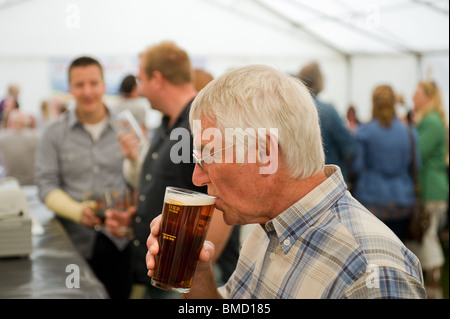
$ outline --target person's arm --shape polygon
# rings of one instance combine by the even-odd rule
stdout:
[[[60,187],[60,177],[62,174],[60,171],[60,164],[58,160],[59,148],[60,143],[58,139],[62,134],[60,129],[52,126],[44,130],[39,140],[35,156],[35,180],[38,187],[38,192],[40,200],[45,203],[47,197],[50,192]]]
[[[131,237],[133,236],[132,231],[132,227],[133,219],[135,215],[136,211],[136,206],[129,206],[125,211],[121,211],[113,209],[109,209],[105,211],[105,223],[106,230],[114,236],[118,238]]]
[[[76,201],[70,197],[67,193],[60,189],[54,189],[46,195],[45,202],[46,206],[56,214],[60,216],[70,220],[76,223],[80,223],[88,227],[92,228],[98,225],[102,224],[102,220],[96,216],[94,211],[96,207],[96,203],[93,201],[86,201],[80,202]]]
[[[214,256],[214,244],[206,240],[205,242],[199,256],[199,260],[194,277],[190,293],[186,294],[183,294],[183,298],[190,299],[213,299],[222,298],[217,288],[212,268],[212,256]],[[148,251],[146,257],[146,262],[148,271],[147,275],[152,278],[155,266],[155,260],[154,256],[159,253],[158,236],[159,236],[161,220],[162,215],[158,215],[150,224],[150,234],[147,241],[147,245]]]
[[[118,139],[120,143],[122,151],[125,157],[123,164],[123,172],[125,179],[134,189],[138,189],[141,170],[145,157],[150,145],[149,141],[145,140],[140,143],[138,139],[136,139],[133,133],[126,134],[124,133],[120,133]]]

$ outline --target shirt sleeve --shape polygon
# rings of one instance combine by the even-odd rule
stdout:
[[[223,299],[229,299],[230,297],[228,292],[230,291],[226,288],[226,285],[223,286],[219,287],[218,290],[219,294],[221,295]]]
[[[58,132],[57,126],[50,126],[44,131],[40,140],[36,151],[35,168],[35,179],[38,189],[39,198],[44,202],[46,197],[51,191],[60,187],[60,181],[59,177],[60,173],[60,167],[58,157],[59,147],[57,141],[56,136],[61,135],[62,132]]]
[[[72,199],[68,194],[63,191],[59,189],[54,189],[47,195],[45,199],[45,203],[47,207],[60,216],[73,221],[80,224],[82,215],[84,208],[89,206],[93,209],[97,208],[96,207],[96,203],[94,201],[90,201],[78,202]]]
[[[361,277],[353,282],[351,286],[346,290],[345,297],[351,299],[426,299],[426,293],[422,283],[415,278],[407,274],[403,271],[392,267],[384,266],[371,265]]]

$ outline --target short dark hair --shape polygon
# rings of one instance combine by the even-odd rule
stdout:
[[[82,56],[73,60],[69,67],[68,72],[68,79],[70,83],[70,75],[73,68],[80,67],[84,67],[92,65],[94,65],[98,66],[101,72],[102,79],[103,77],[103,69],[100,63],[95,59],[91,57],[86,56]]]
[[[122,81],[119,90],[121,95],[127,96],[131,94],[134,89],[137,85],[136,77],[133,75],[127,75]]]

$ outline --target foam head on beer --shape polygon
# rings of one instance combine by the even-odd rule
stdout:
[[[210,195],[196,192],[190,192],[186,190],[178,191],[178,189],[173,187],[170,192],[166,192],[164,200],[165,203],[183,206],[205,206],[214,205],[216,198]]]
[[[160,248],[160,253],[155,256],[155,269],[151,283],[157,288],[184,293],[189,293],[201,249],[205,239],[214,208],[216,197],[194,191],[173,187],[167,187],[164,201],[161,224],[161,235],[158,239],[158,243]]]

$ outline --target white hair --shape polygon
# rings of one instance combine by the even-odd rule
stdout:
[[[190,124],[192,129],[194,120],[205,119],[212,123],[223,133],[226,128],[240,128],[244,130],[251,128],[255,131],[265,128],[267,133],[272,128],[278,129],[278,146],[282,151],[282,159],[287,166],[292,177],[302,179],[310,176],[322,170],[325,164],[325,159],[317,110],[309,91],[301,81],[291,76],[264,65],[250,65],[229,71],[209,83],[196,97],[191,107],[190,114]]]

